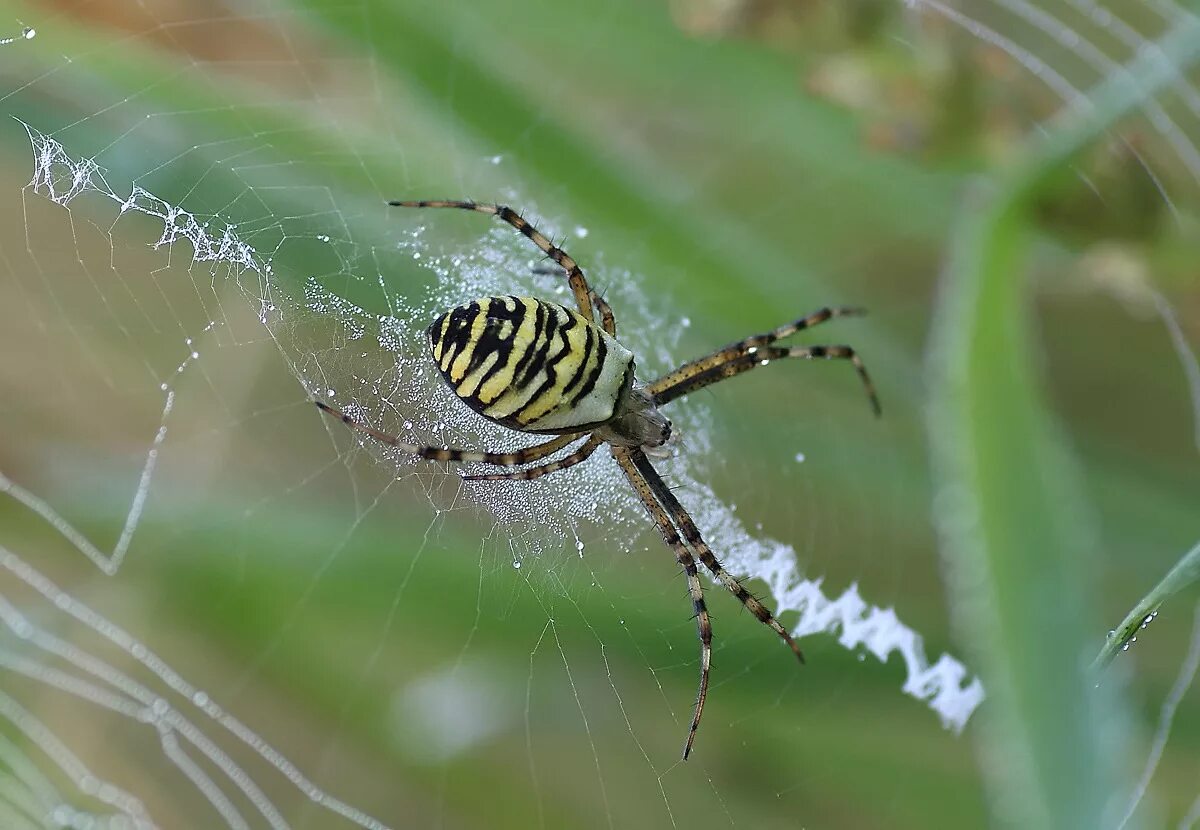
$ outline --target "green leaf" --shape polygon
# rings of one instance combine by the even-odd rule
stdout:
[[[930,374],[933,393],[929,421],[937,490],[935,513],[957,613],[979,662],[989,693],[987,768],[994,796],[1005,818],[1024,828],[1093,828],[1105,826],[1106,801],[1117,788],[1119,753],[1110,735],[1121,714],[1105,692],[1096,692],[1084,655],[1095,638],[1088,557],[1091,551],[1074,461],[1041,392],[1030,314],[1030,286],[1023,274],[1029,253],[1034,201],[1081,150],[1200,56],[1200,21],[1191,18],[1125,70],[1112,75],[1056,125],[994,189],[972,193],[952,256],[935,325]]]
[[[1093,664],[1093,670],[1099,670],[1107,667],[1119,652],[1123,650],[1137,633],[1158,611],[1167,598],[1200,580],[1200,543],[1183,555],[1158,584],[1141,599],[1126,616],[1119,626],[1110,633]]]

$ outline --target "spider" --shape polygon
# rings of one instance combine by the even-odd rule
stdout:
[[[764,605],[724,568],[685,509],[652,465],[646,451],[664,446],[671,434],[671,423],[659,408],[684,395],[782,358],[849,360],[860,377],[877,417],[882,409],[862,361],[850,346],[779,346],[775,342],[833,318],[864,314],[863,309],[827,307],[762,334],[753,335],[688,363],[646,384],[636,380],[634,355],[616,340],[616,322],[610,305],[590,287],[577,262],[510,207],[464,200],[390,201],[391,207],[452,208],[497,216],[529,239],[564,271],[578,310],[532,297],[507,296],[479,298],[442,313],[427,330],[433,358],[452,391],[473,410],[506,428],[553,438],[513,452],[485,452],[409,444],[358,421],[319,400],[319,409],[389,446],[433,461],[474,462],[516,469],[491,474],[463,476],[468,480],[531,480],[581,463],[606,443],[686,577],[701,644],[699,686],[682,758],[690,756],[706,701],[711,667],[712,629],[699,576],[697,559],[761,622],[771,628],[803,663],[804,655],[792,637]],[[583,438],[576,450],[556,460],[541,461]]]

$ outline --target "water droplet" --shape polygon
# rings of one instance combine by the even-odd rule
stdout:
[[[690,327],[691,323],[690,318],[685,316],[680,321],[680,325],[684,328]]]
[[[518,560],[514,560],[512,564],[513,568],[515,569],[519,569],[522,567],[522,563]]]
[[[574,229],[574,235],[578,238],[582,239],[587,237],[589,233],[588,228],[581,226],[576,226]]]
[[[503,155],[495,155],[491,157],[490,162],[494,165],[498,165],[502,163],[503,159]]]
[[[803,463],[806,459],[806,455],[802,452],[797,452],[794,457],[797,463]]]

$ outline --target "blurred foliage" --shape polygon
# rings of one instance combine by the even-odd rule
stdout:
[[[1059,100],[1002,50],[971,38],[943,18],[896,3],[495,0],[485,3],[272,2],[247,12],[184,0],[127,4],[64,2],[4,7],[39,35],[0,52],[5,110],[102,165],[112,183],[137,183],[196,212],[233,220],[293,288],[313,274],[384,272],[391,292],[418,292],[430,279],[415,263],[378,265],[407,226],[381,208],[385,197],[523,195],[543,214],[588,228],[570,250],[586,266],[600,258],[646,276],[646,291],[693,321],[681,349],[697,353],[828,302],[864,304],[872,316],[838,332],[862,352],[879,383],[887,416],[873,424],[852,379],[808,365],[743,379],[706,398],[721,444],[713,453],[714,485],[750,527],[795,544],[831,593],[853,582],[924,634],[928,653],[975,651],[982,640],[950,609],[931,520],[938,519],[925,435],[927,329],[953,232],[977,204],[979,179],[1004,175]],[[240,296],[176,253],[148,250],[156,230],[83,197],[64,213],[27,191],[29,143],[15,120],[0,135],[0,378],[0,470],[46,498],[96,540],[117,539],[162,404],[151,366],[177,364],[180,332],[201,332],[218,307],[226,327],[200,346],[203,372],[188,370],[146,516],[119,580],[102,577],[11,500],[0,500],[1,544],[21,551],[77,595],[142,635],[328,789],[401,827],[976,827],[993,815],[980,766],[1005,767],[986,705],[960,738],[898,690],[900,669],[845,653],[827,636],[804,643],[811,663],[799,674],[755,623],[714,595],[718,636],[714,689],[694,759],[674,765],[695,677],[694,635],[672,561],[651,534],[609,546],[605,528],[588,528],[586,558],[555,550],[515,571],[502,528],[468,510],[435,512],[425,494],[440,474],[405,479],[330,440],[287,365]],[[996,394],[1006,379],[1027,399],[997,401],[996,416],[1032,402],[1057,426],[1037,435],[1075,465],[1090,596],[1071,598],[1115,621],[1196,541],[1192,401],[1153,298],[1166,298],[1191,343],[1200,342],[1195,184],[1148,123],[1127,119],[1074,159],[1074,169],[1038,192],[1026,249],[1031,292],[1014,301],[1024,359],[1017,377],[1001,377],[1006,354],[983,351],[977,390]],[[93,764],[144,793],[163,826],[193,826],[207,806],[165,772],[158,742],[127,739],[119,722],[6,675],[3,687],[87,746]],[[404,726],[407,689],[456,666],[478,667],[503,705],[494,735],[454,756],[430,758]],[[1128,670],[1130,756],[1141,759],[1191,627],[1169,609],[1118,666]],[[1200,708],[1192,695],[1179,710],[1161,770],[1139,819],[1149,826],[1187,814],[1200,776]],[[329,826],[298,793],[281,783],[272,790],[297,826]],[[318,324],[292,330],[283,355],[312,353],[335,335]],[[1062,586],[1022,558],[1009,576],[1035,594]],[[1029,661],[1060,658],[1052,631],[1028,635]],[[1063,507],[1033,488],[1015,503],[1049,517]],[[462,225],[438,240],[467,250],[486,230]],[[347,293],[374,303],[371,286],[345,279]],[[1063,55],[1038,42],[1039,57],[1053,66]]]
[[[1200,59],[1200,19],[1185,23],[1162,40],[1162,62],[1144,54],[1129,66],[1130,78],[1113,77],[1096,86],[1088,109],[1072,111],[1041,137],[1029,139],[1026,159],[978,201],[957,234],[932,335],[930,428],[939,510],[936,515],[958,613],[992,689],[989,750],[1006,761],[989,775],[998,818],[1014,826],[1085,829],[1115,824],[1114,794],[1137,773],[1126,763],[1124,701],[1080,659],[1096,630],[1089,548],[1093,543],[1082,501],[1077,467],[1039,388],[1030,311],[1028,266],[1034,203],[1082,150],[1171,81],[1177,70]]]

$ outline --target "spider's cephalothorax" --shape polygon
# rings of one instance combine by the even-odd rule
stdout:
[[[862,362],[849,346],[778,346],[777,341],[836,317],[862,314],[859,308],[825,308],[759,335],[753,335],[688,363],[644,385],[634,379],[635,356],[616,340],[616,322],[609,304],[591,290],[576,261],[508,207],[467,201],[396,201],[389,204],[406,207],[455,208],[493,215],[513,226],[563,269],[579,310],[531,297],[486,297],[460,305],[439,316],[428,330],[433,359],[454,393],[482,416],[516,431],[555,436],[548,440],[513,452],[486,452],[409,444],[356,420],[320,401],[318,407],[382,442],[425,459],[486,464],[514,469],[499,473],[463,476],[467,480],[531,480],[581,462],[606,443],[686,576],[701,643],[701,681],[682,757],[688,758],[700,722],[709,683],[712,629],[698,573],[697,559],[759,620],[776,632],[802,662],[804,656],[787,629],[721,565],[690,516],[652,466],[645,450],[661,446],[670,438],[671,424],[658,407],[686,394],[782,358],[847,359],[857,371],[878,416],[878,400]],[[578,441],[577,449],[553,460],[522,467],[555,454]]]
[[[573,310],[537,298],[510,296],[480,298],[440,314],[428,330],[432,355],[449,387],[472,409],[499,424],[520,431],[545,434],[577,433],[588,430],[601,431],[610,443],[626,446],[661,446],[670,436],[670,424],[643,389],[635,387],[633,354],[609,334]]]

